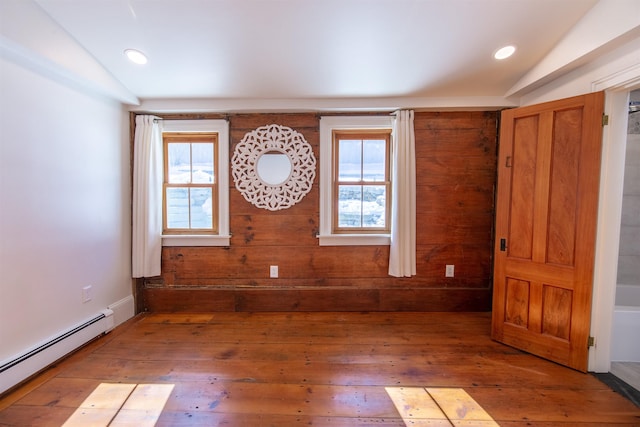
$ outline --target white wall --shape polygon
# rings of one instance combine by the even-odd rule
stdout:
[[[574,27],[570,29],[548,54],[521,78],[510,90],[506,95],[513,96],[524,93],[531,93],[534,89],[544,85],[551,86],[556,85],[551,81],[567,79],[561,77],[583,65],[589,63],[624,44],[640,37],[640,3],[636,0],[599,0],[581,19]],[[582,69],[577,75],[584,74]]]
[[[128,116],[119,102],[85,93],[0,57],[0,362],[8,359],[76,324],[92,317],[108,306],[132,295],[130,272],[130,187],[128,127]],[[92,285],[93,300],[82,303],[82,287]]]
[[[597,83],[617,75],[623,75],[627,72],[633,74],[636,67],[640,67],[640,36],[612,51],[541,87],[521,97],[519,105],[524,106],[583,94],[606,88]]]

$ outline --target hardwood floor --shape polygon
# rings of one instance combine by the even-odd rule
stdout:
[[[147,314],[136,317],[0,399],[0,426],[61,426],[80,406],[96,408],[96,404],[82,403],[91,395],[116,382],[146,391],[156,383],[168,397],[158,415],[156,426],[364,426],[445,425],[486,426],[492,421],[472,421],[461,398],[439,397],[450,388],[455,396],[467,396],[499,426],[640,426],[640,409],[591,375],[580,373],[490,340],[490,313],[277,313]],[[449,415],[438,421],[423,408],[431,395],[443,410],[452,403],[460,421]],[[122,416],[135,393],[125,402],[116,405]],[[407,400],[396,406],[398,396]],[[152,410],[143,413],[149,421]]]

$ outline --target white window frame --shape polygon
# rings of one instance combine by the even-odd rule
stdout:
[[[390,233],[356,233],[344,234],[333,233],[332,224],[332,210],[334,210],[332,177],[333,159],[333,132],[349,130],[392,130],[392,147],[393,145],[393,132],[394,116],[323,116],[320,120],[320,226],[318,238],[320,246],[341,246],[356,245],[360,246],[371,245],[390,245]]]
[[[218,233],[213,235],[194,234],[162,235],[162,246],[229,246],[230,242],[229,221],[229,124],[227,120],[163,120],[163,133],[173,133],[177,132],[186,133],[218,133],[218,162],[217,166],[218,186]]]

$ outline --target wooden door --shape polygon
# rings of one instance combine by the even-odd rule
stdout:
[[[598,196],[600,171],[604,94],[600,92],[542,104],[503,111],[501,120],[496,217],[496,233],[492,329],[492,338],[501,342],[581,371],[586,371],[587,367]]]

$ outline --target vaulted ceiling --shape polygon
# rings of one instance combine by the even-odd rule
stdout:
[[[321,99],[427,99],[464,98],[505,99],[517,92],[520,81],[562,41],[598,1],[593,0],[33,0],[38,9],[95,60],[132,100],[175,99],[284,100]],[[146,65],[132,64],[122,52],[130,48],[142,51],[149,58]],[[493,59],[494,52],[507,44],[518,48],[512,57],[502,60]],[[73,63],[74,51],[56,53],[64,63]],[[9,12],[19,0],[0,0]],[[31,25],[30,31],[42,31],[42,27]]]

